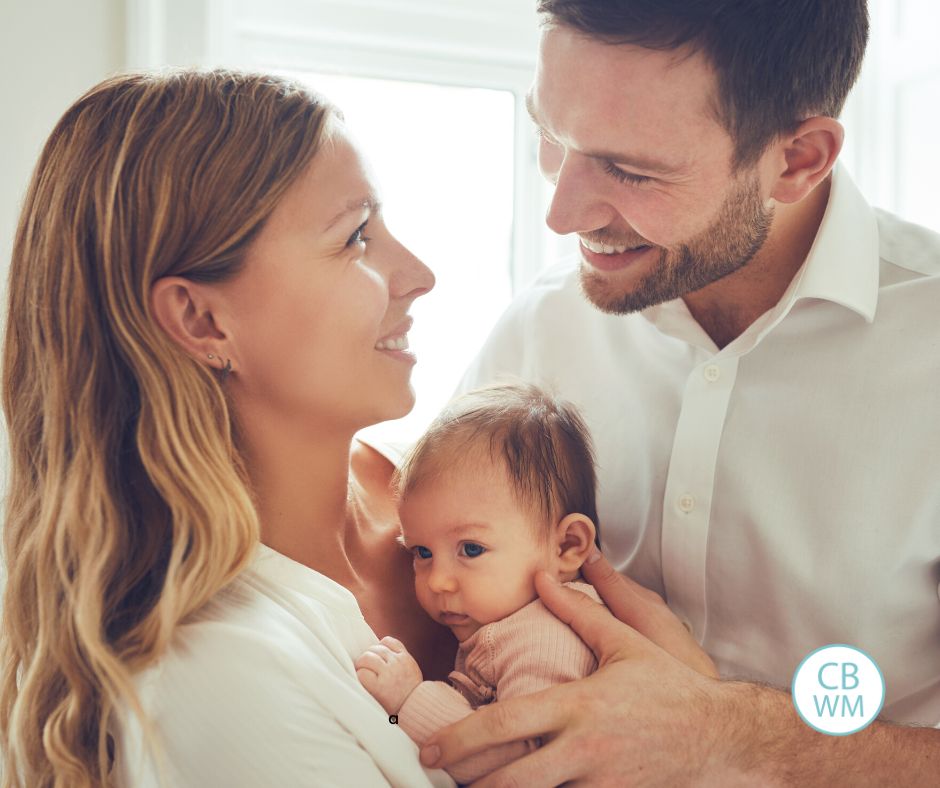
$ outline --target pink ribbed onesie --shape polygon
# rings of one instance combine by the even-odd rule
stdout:
[[[436,731],[470,714],[478,706],[536,692],[551,686],[587,676],[596,670],[597,662],[593,653],[577,635],[537,599],[504,619],[485,625],[459,645],[454,671],[449,674],[450,683],[426,681],[418,685],[407,698],[398,713],[398,724],[420,746]],[[527,740],[498,746],[464,759],[446,771],[460,783],[469,783],[535,749],[538,745],[537,740]],[[575,581],[563,584],[601,601],[590,584]]]

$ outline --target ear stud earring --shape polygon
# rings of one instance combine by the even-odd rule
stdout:
[[[224,382],[228,376],[232,371],[231,359],[226,359],[224,366],[220,369],[221,375],[221,382],[225,383]],[[207,354],[208,359],[212,360],[217,359],[221,362],[221,358],[214,355],[210,353],[211,354]]]

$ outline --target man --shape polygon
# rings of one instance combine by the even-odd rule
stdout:
[[[800,720],[785,689],[802,659],[821,646],[843,642],[868,651],[886,677],[883,720],[935,727],[940,721],[940,400],[940,326],[940,236],[869,207],[837,160],[844,138],[838,115],[860,68],[869,27],[864,0],[792,0],[786,1],[540,0],[544,29],[528,108],[541,133],[540,167],[557,188],[546,220],[553,231],[581,236],[580,265],[548,272],[503,316],[463,384],[467,389],[509,372],[552,387],[581,406],[597,442],[602,544],[611,565],[668,601],[621,580],[602,559],[587,571],[614,612],[648,640],[540,581],[542,598],[601,654],[602,669],[586,680],[487,708],[438,736],[422,753],[425,763],[449,763],[492,743],[541,734],[547,746],[490,776],[484,785],[617,784],[936,784],[940,777],[940,730],[879,722],[849,737],[826,737]],[[722,680],[713,680],[693,637],[716,664]]]

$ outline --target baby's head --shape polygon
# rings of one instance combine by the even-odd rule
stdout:
[[[414,553],[415,584],[418,601],[434,619],[450,627],[461,642],[485,624],[502,619],[535,599],[534,576],[542,568],[563,582],[574,579],[591,550],[596,536],[595,469],[589,431],[573,406],[529,385],[490,386],[459,397],[449,404],[407,456],[396,476],[403,544]]]

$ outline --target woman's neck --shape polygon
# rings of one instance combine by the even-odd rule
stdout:
[[[349,500],[349,461],[353,434],[319,432],[273,427],[256,420],[256,429],[243,429],[249,471],[252,481],[261,527],[261,541],[269,547],[296,561],[316,570],[345,586],[352,587],[357,583],[357,574],[350,558],[358,543],[358,535]]]

